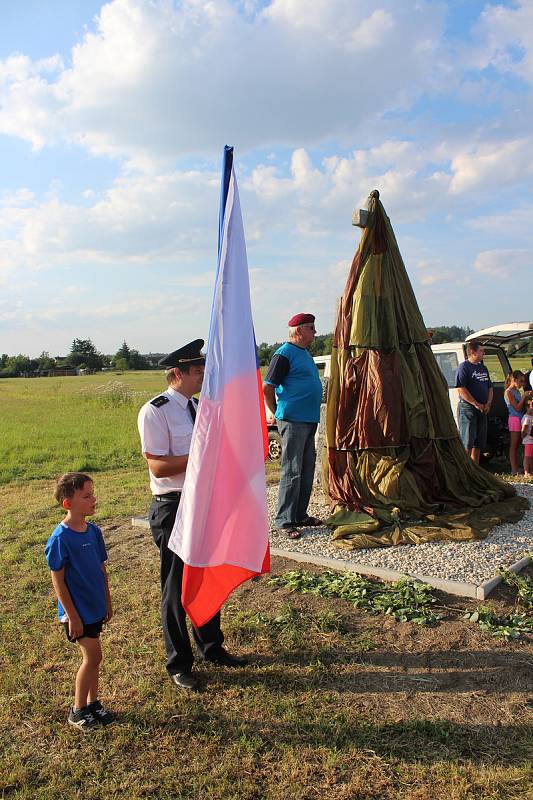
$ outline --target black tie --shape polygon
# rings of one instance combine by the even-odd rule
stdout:
[[[196,406],[192,399],[189,399],[187,404],[188,410],[192,419],[193,423],[194,424],[196,417]]]

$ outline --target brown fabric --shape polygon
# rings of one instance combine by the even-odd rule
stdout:
[[[408,429],[403,398],[401,371],[401,360],[398,352],[386,353],[375,350],[366,350],[357,358],[347,358],[344,370],[344,379],[340,387],[337,423],[337,446],[342,449],[375,448],[406,445],[409,440]]]
[[[333,539],[339,547],[366,547],[446,539],[473,539],[485,536],[491,526],[506,519],[520,519],[525,503],[516,496],[513,488],[473,463],[464,452],[451,411],[447,384],[434,358],[427,333],[389,221],[375,191],[369,199],[369,220],[354,258],[340,305],[334,332],[326,418],[327,457],[326,476],[330,499],[336,511],[328,522],[334,529]]]

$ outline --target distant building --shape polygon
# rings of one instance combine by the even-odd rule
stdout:
[[[49,371],[49,375],[53,377],[68,376],[74,376],[78,373],[74,366],[67,364],[57,364]]]
[[[166,355],[166,353],[150,353],[146,354],[142,354],[142,356],[147,362],[149,366],[153,368],[158,366],[158,361]]]

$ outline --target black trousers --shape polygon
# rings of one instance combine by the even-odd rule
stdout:
[[[181,602],[182,582],[184,563],[176,554],[168,548],[168,542],[172,531],[179,502],[179,498],[174,501],[159,502],[154,500],[150,508],[149,519],[153,539],[160,552],[161,604],[161,617],[163,634],[167,655],[166,669],[170,675],[190,671],[194,660],[186,620],[186,614]],[[220,611],[207,623],[199,629],[192,626],[193,636],[200,659],[215,654],[222,644],[224,640],[220,625]]]

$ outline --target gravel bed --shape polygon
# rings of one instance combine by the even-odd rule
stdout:
[[[514,484],[518,493],[530,500],[531,506],[519,523],[498,525],[483,541],[463,542],[433,542],[416,545],[406,545],[394,547],[346,551],[336,547],[331,542],[329,528],[323,527],[302,529],[302,538],[294,542],[273,526],[277,496],[277,485],[268,488],[268,501],[271,529],[270,536],[271,546],[291,551],[336,559],[340,562],[344,561],[395,570],[405,574],[419,574],[442,579],[460,581],[479,585],[496,576],[502,567],[507,567],[521,559],[525,555],[533,552],[533,484]],[[321,491],[315,490],[308,511],[310,515],[323,519],[327,518],[330,510]]]

